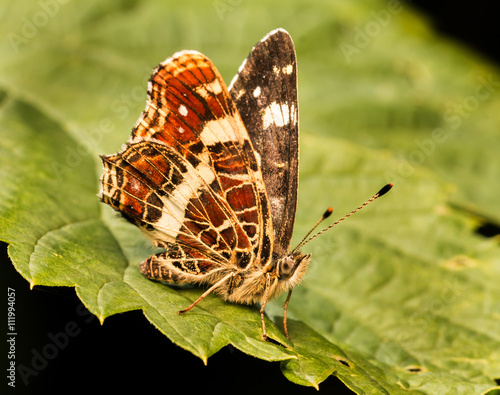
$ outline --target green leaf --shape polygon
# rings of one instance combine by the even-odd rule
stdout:
[[[284,376],[297,384],[316,387],[330,375],[337,376],[356,393],[481,394],[493,389],[500,373],[500,249],[497,240],[483,238],[474,232],[482,222],[500,223],[497,201],[500,176],[498,127],[499,73],[491,66],[439,39],[407,6],[390,11],[385,3],[323,1],[312,7],[306,2],[191,2],[188,6],[179,2],[88,1],[84,4],[60,3],[45,24],[34,25],[32,36],[17,21],[31,21],[41,5],[11,5],[0,23],[4,38],[0,51],[0,159],[0,238],[9,243],[9,254],[17,271],[33,285],[71,286],[88,309],[102,321],[111,315],[138,309],[170,340],[205,361],[228,343],[250,355],[268,361],[280,361]],[[98,181],[101,171],[98,155],[118,151],[144,106],[147,78],[155,65],[179,49],[195,49],[208,54],[229,82],[253,44],[279,25],[289,30],[296,43],[300,73],[301,153],[299,204],[294,240],[296,244],[328,205],[334,204],[334,215],[342,216],[375,193],[386,182],[395,181],[395,189],[368,208],[305,246],[314,256],[307,278],[294,292],[289,308],[290,342],[281,333],[282,296],[267,309],[269,332],[276,343],[262,342],[258,308],[227,303],[212,295],[182,317],[176,313],[200,296],[201,289],[176,289],[146,280],[139,274],[138,263],[153,253],[150,241],[97,200]],[[355,34],[386,11],[390,21],[362,47],[355,47]],[[471,110],[466,113],[456,113],[456,104]],[[348,55],[345,43],[356,50]]]

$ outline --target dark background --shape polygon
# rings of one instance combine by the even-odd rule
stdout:
[[[423,0],[418,0],[414,1],[407,1],[407,3],[413,4],[416,9],[427,15],[430,19],[435,30],[441,35],[454,40],[473,50],[473,51],[498,64],[500,61],[500,25],[498,22],[498,8],[495,3],[487,0],[473,1],[461,1],[443,0],[439,1]]]
[[[37,361],[40,373],[28,377],[28,386],[24,385],[21,376],[17,374],[16,393],[39,393],[45,389],[55,393],[74,391],[133,391],[138,387],[143,394],[147,391],[158,391],[171,392],[173,387],[190,394],[219,393],[257,393],[268,394],[283,393],[290,394],[315,393],[315,389],[298,386],[290,382],[281,374],[279,363],[268,363],[248,356],[231,347],[227,347],[209,359],[207,367],[196,357],[174,345],[148,322],[139,311],[108,317],[102,327],[97,319],[85,314],[73,288],[36,287],[30,291],[28,283],[18,274],[10,263],[6,253],[6,245],[2,243],[0,256],[5,268],[6,285],[16,290],[16,325],[18,333],[16,347],[16,362],[30,368],[35,354],[52,342],[48,334],[58,335],[61,340],[68,322],[72,325],[73,335],[64,347],[55,352],[54,357],[43,366],[43,361]],[[413,6],[429,17],[436,31],[446,38],[457,41],[482,56],[496,63],[500,62],[499,29],[497,13],[493,2],[485,1],[466,2],[442,1],[410,1]],[[321,391],[339,394],[352,394],[337,378],[331,377],[320,385]],[[176,360],[175,366],[166,362]],[[2,390],[3,394],[15,391]],[[7,386],[4,378],[2,387]]]

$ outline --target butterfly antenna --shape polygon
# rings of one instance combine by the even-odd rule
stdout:
[[[329,207],[322,216],[309,231],[303,238],[296,247],[292,250],[292,254],[301,247],[304,243],[304,242],[309,236],[317,227],[322,221],[326,219],[331,215],[333,211],[332,207]]]
[[[330,216],[333,210],[330,208],[324,213],[322,217],[307,234],[297,246],[293,249],[292,254],[299,249],[317,237],[330,229],[359,211],[367,205],[376,199],[386,194],[393,186],[392,182],[383,187],[374,195],[368,200],[358,207],[346,215],[324,229],[312,236],[308,238],[308,237],[312,232],[322,221]]]

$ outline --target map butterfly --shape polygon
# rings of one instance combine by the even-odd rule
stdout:
[[[292,290],[301,280],[312,257],[298,250],[308,239],[290,252],[289,247],[295,219],[298,181],[298,119],[296,55],[292,39],[284,29],[278,29],[271,32],[256,45],[243,63],[228,89],[216,68],[207,57],[197,51],[180,51],[155,68],[148,85],[148,102],[144,111],[133,129],[131,138],[121,152],[102,157],[104,172],[101,178],[101,200],[113,207],[152,238],[153,244],[165,250],[141,262],[140,270],[147,278],[173,284],[207,285],[208,289],[192,304],[178,314],[185,313],[213,291],[227,301],[247,304],[260,303],[263,337],[267,339],[264,312],[267,301],[285,291],[289,293],[284,308],[284,330],[287,337],[286,311]],[[364,205],[385,193],[391,186],[386,186]]]

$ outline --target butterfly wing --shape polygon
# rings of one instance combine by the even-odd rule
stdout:
[[[241,66],[230,87],[230,93],[240,113],[254,147],[260,156],[263,177],[269,200],[274,232],[275,251],[282,256],[287,253],[293,230],[297,200],[298,176],[298,112],[297,89],[297,64],[293,41],[288,33],[281,28],[271,32],[256,45]]]
[[[203,267],[206,273],[224,263],[244,267],[255,262],[268,263],[273,252],[272,227],[262,174],[246,129],[220,75],[208,58],[196,51],[183,51],[175,54],[156,68],[148,84],[148,104],[135,126],[131,138],[124,151],[117,154],[103,157],[105,171],[101,180],[103,201],[111,205],[153,238],[157,245],[172,249],[172,244],[180,245],[191,259]],[[182,271],[182,254],[166,252],[170,262],[177,263],[176,268]]]

